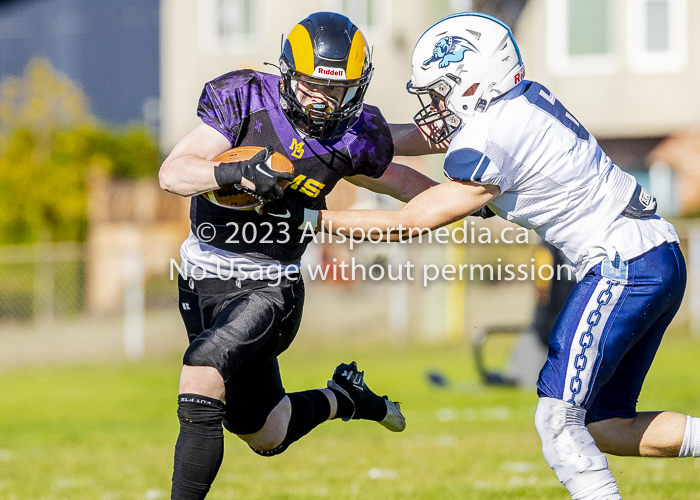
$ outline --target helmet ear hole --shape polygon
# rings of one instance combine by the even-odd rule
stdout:
[[[474,95],[479,85],[478,81],[477,83],[475,83],[471,86],[463,93],[463,97],[468,97]]]

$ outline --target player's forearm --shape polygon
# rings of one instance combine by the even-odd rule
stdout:
[[[421,233],[435,229],[452,221],[450,217],[438,212],[434,213],[421,212],[416,206],[407,206],[402,209],[394,211],[384,210],[320,211],[318,228],[326,232],[331,232],[360,240],[370,237],[376,241],[381,236],[384,241],[398,241],[408,238],[409,234],[414,237]]]
[[[375,241],[382,239],[386,241],[398,241],[401,234],[406,235],[407,229],[401,222],[402,218],[399,211],[371,210],[333,211],[324,210],[319,213],[319,222],[318,229],[327,232],[346,236],[356,240],[364,240],[371,231],[371,238]]]
[[[377,239],[381,233],[388,240],[395,241],[402,238],[401,231],[407,231],[412,234],[435,229],[459,220],[471,214],[491,201],[499,194],[499,187],[495,185],[478,185],[467,182],[451,181],[433,187],[418,195],[400,210],[394,211],[371,210],[367,211],[323,211],[319,213],[318,227],[323,230],[355,238],[372,231],[372,239]],[[408,237],[405,232],[402,237]]]
[[[389,126],[394,144],[394,152],[395,156],[417,156],[429,154],[444,153],[449,145],[449,141],[445,141],[444,143],[437,145],[428,139],[414,123],[408,123],[404,124],[389,124]]]
[[[408,202],[415,197],[438,183],[426,176],[412,169],[405,167],[408,172],[410,169],[410,174],[402,176],[402,180],[397,186],[395,192],[391,194],[394,198],[404,202]]]
[[[184,155],[172,158],[167,158],[161,166],[159,174],[159,182],[161,188],[167,191],[178,195],[187,197],[220,188],[219,187],[214,176],[214,168],[219,162],[208,161],[193,155]]]
[[[388,195],[400,201],[407,202],[424,191],[437,184],[435,181],[415,170],[406,166],[392,162],[381,177],[376,179],[361,175],[346,177],[347,181],[359,187],[365,188],[377,193]]]

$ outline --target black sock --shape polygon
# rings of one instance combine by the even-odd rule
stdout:
[[[386,401],[383,397],[377,395],[370,391],[366,390],[364,394],[362,403],[363,409],[363,414],[361,418],[374,421],[382,421],[386,416],[388,411]]]
[[[203,500],[207,494],[223,460],[224,446],[222,424],[225,406],[221,401],[203,396],[192,394],[179,394],[178,399],[178,416],[180,423],[180,431],[175,448],[171,500]]]
[[[276,448],[271,450],[253,450],[257,453],[264,456],[273,456],[281,453],[291,444],[310,432],[314,428],[328,419],[331,410],[330,403],[326,395],[320,390],[309,390],[305,391],[287,394],[291,404],[292,411],[285,438],[281,444]]]
[[[330,389],[336,397],[337,405],[337,409],[336,413],[335,418],[349,419],[352,415],[354,411],[354,405],[352,401],[346,395],[335,389],[331,388]]]
[[[362,419],[377,421],[381,421],[387,416],[387,407],[384,398],[377,395],[367,389],[364,391],[362,402],[362,414],[358,415],[351,400],[345,395],[337,390],[331,388],[330,390],[335,394],[338,402],[338,407],[335,418],[350,419],[348,418]],[[355,414],[353,416],[353,410],[355,410]]]

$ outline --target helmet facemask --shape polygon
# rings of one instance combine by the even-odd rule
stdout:
[[[360,78],[355,80],[341,80],[321,79],[307,75],[291,68],[283,56],[280,61],[280,69],[282,77],[280,88],[281,104],[283,109],[291,119],[294,126],[302,134],[320,140],[336,139],[344,134],[358,120],[363,108],[363,101],[372,73],[372,67]]]
[[[437,144],[448,139],[458,130],[462,121],[447,105],[454,87],[445,79],[440,79],[425,87],[415,87],[409,80],[406,91],[418,97],[421,107],[414,117],[414,122],[433,143]]]

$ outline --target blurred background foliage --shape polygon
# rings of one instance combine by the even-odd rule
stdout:
[[[142,125],[115,127],[99,122],[90,112],[89,102],[79,85],[55,70],[47,59],[36,58],[29,62],[22,77],[9,77],[0,82],[0,213],[0,243],[5,244],[33,243],[39,241],[85,241],[87,225],[87,178],[91,170],[100,170],[110,176],[135,178],[155,175],[159,167],[160,157],[156,138]]]

